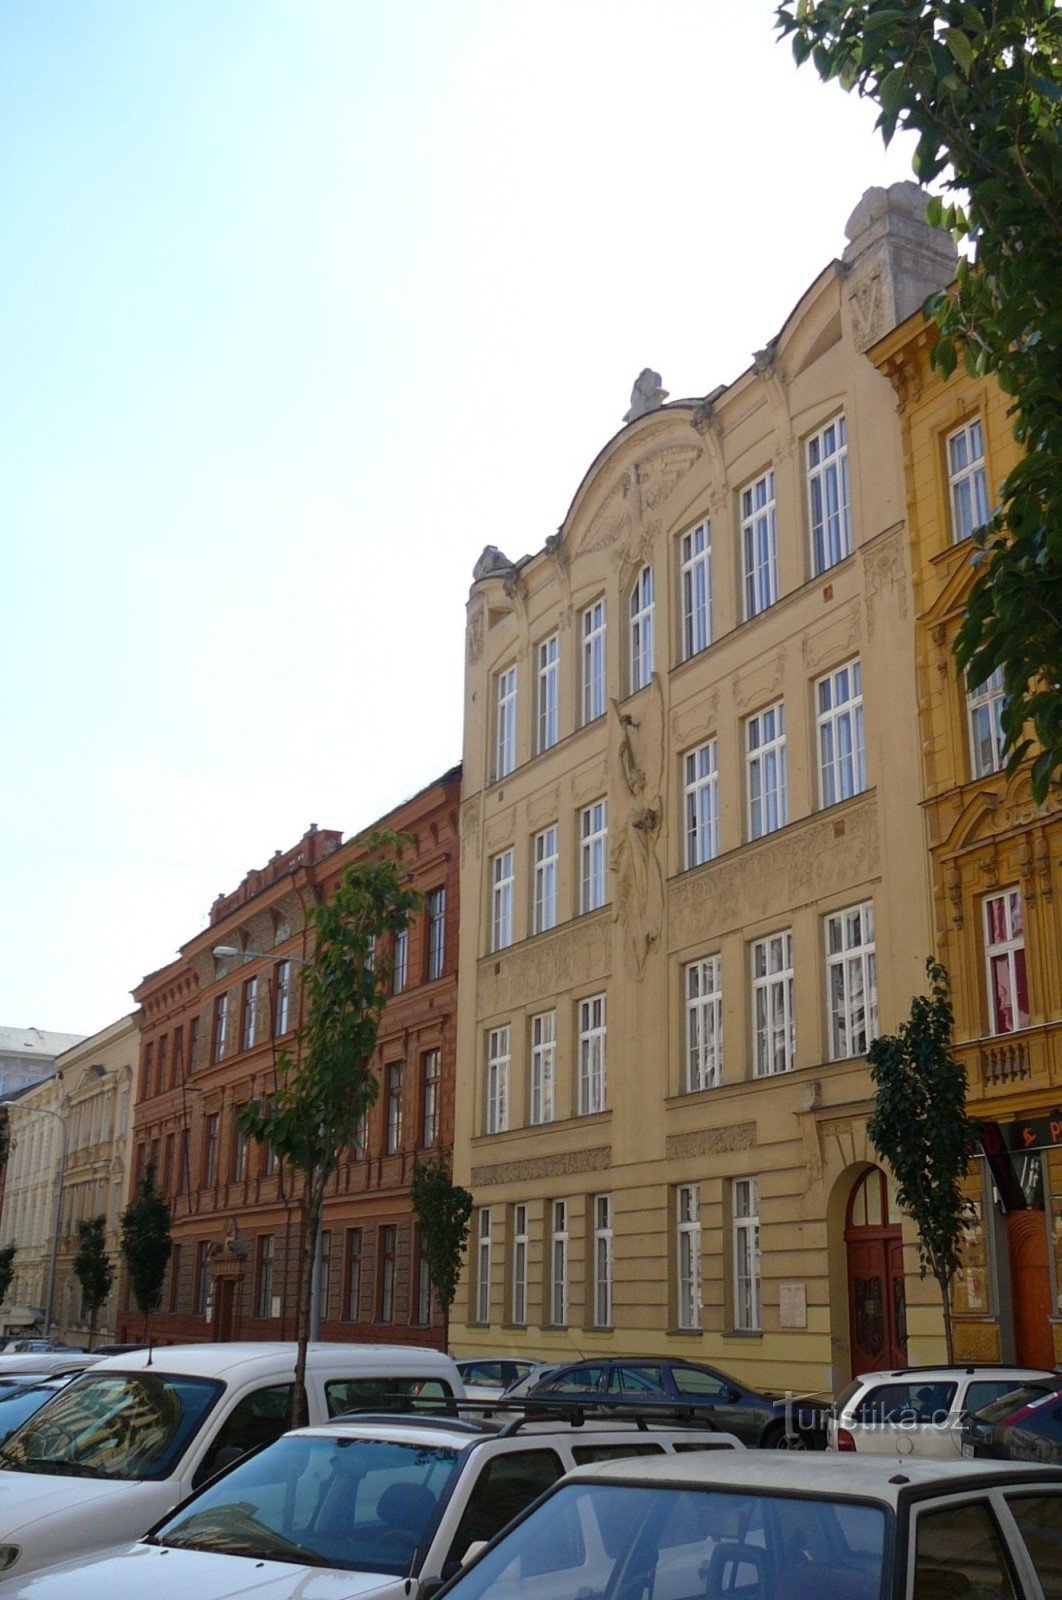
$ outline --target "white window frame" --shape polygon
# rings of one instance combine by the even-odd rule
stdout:
[[[867,779],[864,717],[860,657],[854,657],[818,679],[815,685],[820,801],[820,807],[825,808],[865,791]]]
[[[779,592],[775,475],[773,467],[743,487],[739,493],[744,605],[744,620],[749,621],[778,601]]]
[[[812,572],[817,577],[851,555],[852,537],[846,418],[842,413],[833,418],[806,441],[805,452],[809,523],[812,545]]]
[[[404,1062],[390,1062],[386,1069],[386,1137],[385,1154],[389,1156],[397,1155],[401,1148],[403,1135],[405,1078]]]
[[[536,935],[554,928],[557,920],[557,885],[559,862],[559,830],[555,823],[535,834],[533,841],[532,926],[532,934]]]
[[[491,1207],[481,1207],[478,1212],[476,1242],[476,1320],[479,1325],[486,1326],[490,1324],[490,1299],[492,1266]]]
[[[1001,770],[1005,764],[1002,714],[1006,701],[1002,667],[997,667],[990,676],[974,689],[968,691],[966,698],[970,746],[971,773],[976,780]]]
[[[556,1010],[549,1010],[532,1015],[530,1025],[530,1075],[529,1122],[533,1125],[541,1125],[554,1121],[556,1114],[555,1097],[556,1077]]]
[[[497,952],[509,946],[513,939],[513,900],[515,877],[515,859],[513,847],[509,847],[492,858],[491,865],[491,952]]]
[[[579,812],[580,864],[580,914],[601,908],[608,901],[608,804],[606,799],[599,799]]]
[[[292,963],[288,960],[280,960],[276,967],[276,995],[274,1013],[274,1025],[276,1037],[283,1036],[288,1031],[290,1010]]]
[[[559,735],[559,634],[555,633],[539,643],[536,649],[536,753],[539,754],[557,744]]]
[[[565,1327],[569,1318],[569,1255],[568,1200],[556,1198],[551,1205],[550,1264],[550,1324],[555,1327]]]
[[[792,930],[784,929],[754,941],[751,947],[753,1052],[754,1077],[767,1077],[791,1070],[795,1063],[794,979]]]
[[[602,993],[580,1000],[578,1010],[578,1116],[594,1115],[604,1110],[606,1101],[606,1057],[607,1023],[606,996]]]
[[[719,852],[718,743],[714,737],[683,755],[684,837],[684,866],[688,870],[713,859]]]
[[[877,1034],[876,952],[872,900],[826,915],[824,925],[830,1060],[844,1060],[864,1056],[870,1043]]]
[[[718,1086],[723,1079],[722,1014],[722,959],[720,954],[714,954],[689,963],[685,969],[686,1069],[686,1092],[691,1093]]]
[[[528,1232],[528,1208],[526,1203],[516,1203],[512,1209],[512,1269],[511,1292],[511,1322],[518,1327],[527,1324],[528,1264],[529,1239]]]
[[[581,705],[583,726],[589,724],[604,714],[606,709],[606,613],[604,597],[600,597],[580,614]]]
[[[613,1200],[611,1194],[599,1194],[592,1197],[593,1223],[594,1295],[594,1327],[600,1329],[611,1328],[613,1319]]]
[[[509,1102],[511,1059],[511,1030],[509,1024],[489,1029],[487,1041],[486,1092],[486,1109],[485,1130],[486,1134],[496,1134],[507,1131],[509,1126]]]
[[[446,896],[445,887],[440,886],[427,892],[425,899],[427,919],[427,946],[426,981],[435,981],[443,975],[445,964],[445,938]]]
[[[990,520],[982,422],[979,416],[973,416],[947,436],[945,446],[953,543],[969,537]]]
[[[675,1193],[676,1215],[676,1305],[678,1328],[696,1332],[702,1328],[702,1246],[700,1184],[683,1184],[677,1186]]]
[[[734,1285],[734,1327],[740,1331],[757,1332],[762,1329],[762,1302],[758,1179],[752,1177],[733,1179],[732,1206]]]
[[[215,996],[213,1024],[213,1060],[216,1064],[225,1057],[228,1030],[229,998],[227,991]]]
[[[409,948],[408,929],[400,929],[395,933],[393,951],[392,978],[392,994],[399,995],[405,991],[408,981],[408,960]]]
[[[712,536],[710,520],[704,520],[680,539],[680,573],[683,629],[682,640],[683,660],[688,660],[708,647],[713,641]]]
[[[426,1051],[421,1055],[421,1091],[422,1103],[421,1136],[422,1148],[433,1148],[439,1143],[440,1125],[441,1050],[437,1047]]]
[[[496,782],[513,771],[516,764],[517,669],[514,663],[498,673],[495,680],[495,704],[496,710],[494,764],[494,778]]]
[[[242,1026],[241,1049],[246,1050],[252,1049],[256,1041],[257,1031],[258,979],[257,975],[253,975],[244,982],[242,998]],[[160,1043],[160,1080],[163,1072],[163,1039]]]
[[[748,837],[750,841],[766,836],[787,824],[788,818],[786,729],[784,699],[746,718],[746,757]]]
[[[647,564],[640,571],[635,579],[629,598],[629,691],[632,695],[649,684],[653,670],[654,646],[654,579],[652,566]]]
[[[1029,1027],[1028,1000],[1028,974],[1024,928],[1024,907],[1019,887],[1012,885],[984,897],[982,909],[986,980],[990,1031],[993,1035],[1003,1035]],[[1012,1001],[1013,1027],[1007,1028],[1001,1025],[1003,1019],[1000,1007],[997,1003],[994,969],[997,963],[1002,963]],[[1003,938],[992,940],[991,907],[997,904],[1002,905],[1005,930]],[[1019,1009],[1019,967],[1022,977],[1026,1003],[1026,1015],[1022,1016]]]

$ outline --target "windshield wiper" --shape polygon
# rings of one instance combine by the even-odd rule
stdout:
[[[188,1549],[266,1561],[274,1561],[318,1567],[331,1568],[336,1564],[318,1552],[285,1541],[283,1549],[279,1550],[252,1544],[241,1545],[223,1538],[216,1542],[208,1537],[196,1540],[151,1538],[140,1542],[156,1544],[164,1548],[179,1549]]]
[[[33,1457],[16,1466],[16,1470],[53,1475],[68,1475],[80,1477],[97,1478],[108,1476],[97,1468],[84,1463]]]

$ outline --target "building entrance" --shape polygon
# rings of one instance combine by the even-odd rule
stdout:
[[[852,1377],[874,1370],[907,1365],[906,1299],[901,1225],[890,1196],[885,1172],[875,1166],[866,1171],[853,1188],[846,1215],[845,1237],[847,1260]]]

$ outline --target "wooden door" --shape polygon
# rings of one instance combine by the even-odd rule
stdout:
[[[907,1365],[906,1297],[901,1227],[891,1214],[885,1174],[875,1167],[865,1174],[855,1186],[849,1202],[845,1232],[849,1296],[851,1375]]]
[[[214,1341],[229,1342],[233,1337],[233,1318],[236,1282],[232,1277],[218,1277],[215,1281],[213,1331]]]
[[[1051,1369],[1055,1364],[1054,1344],[1050,1318],[1053,1310],[1045,1214],[1040,1208],[1007,1214],[1007,1229],[1016,1362],[1020,1365]]]

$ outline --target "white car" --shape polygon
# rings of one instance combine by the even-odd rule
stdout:
[[[508,1357],[458,1358],[456,1362],[469,1398],[483,1400],[496,1399],[522,1381],[532,1384],[545,1372],[554,1369],[545,1362],[523,1358]]]
[[[827,1422],[827,1448],[841,1452],[877,1453],[893,1457],[915,1455],[954,1460],[962,1455],[962,1427],[970,1415],[1030,1381],[1055,1376],[1038,1369],[974,1363],[949,1366],[913,1368],[863,1374],[839,1392]]]
[[[277,1439],[289,1426],[295,1362],[294,1344],[249,1342],[167,1347],[107,1358],[73,1381],[10,1435],[0,1447],[0,1572],[24,1575],[73,1555],[136,1539],[210,1477],[257,1446]],[[464,1397],[463,1386],[451,1358],[431,1348],[335,1343],[309,1346],[306,1391],[310,1421],[318,1424],[339,1413],[404,1397]]]
[[[359,1422],[337,1422],[291,1432],[210,1483],[138,1543],[0,1584],[0,1596],[42,1600],[228,1600],[253,1594],[267,1600],[405,1600],[428,1592],[575,1465],[623,1456],[744,1449],[734,1437],[705,1430],[613,1421],[528,1421],[523,1415],[492,1423],[445,1417],[379,1415]]]

